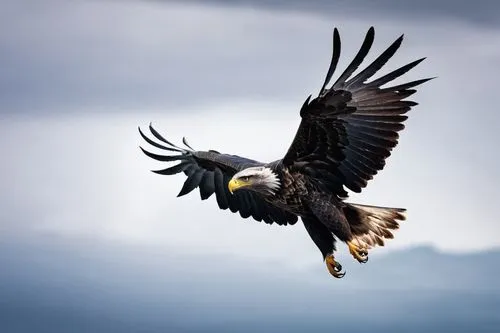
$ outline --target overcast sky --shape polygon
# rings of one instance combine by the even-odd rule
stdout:
[[[3,1],[0,22],[0,147],[4,157],[0,166],[0,230],[6,234],[48,233],[141,243],[160,243],[180,251],[229,253],[248,257],[282,259],[293,255],[296,262],[320,262],[320,254],[300,224],[293,227],[268,226],[218,209],[214,198],[202,203],[196,193],[177,199],[184,176],[164,177],[148,172],[161,167],[140,153],[137,126],[146,126],[151,121],[174,142],[185,135],[196,149],[213,149],[266,161],[282,158],[299,124],[299,109],[306,96],[319,90],[330,61],[332,29],[339,27],[343,44],[340,69],[351,61],[370,25],[376,26],[375,44],[368,62],[404,32],[405,39],[399,53],[386,65],[385,72],[423,56],[428,58],[403,80],[439,76],[419,89],[413,99],[420,103],[411,113],[400,143],[384,169],[361,195],[351,196],[355,202],[408,208],[408,219],[386,249],[427,243],[449,251],[466,251],[500,246],[497,206],[500,199],[498,146],[500,116],[495,104],[500,68],[500,29],[492,13],[469,9],[436,15],[413,15],[413,11],[339,12],[320,12],[315,6],[303,11],[253,3],[249,6],[203,5],[153,1],[51,1],[41,2]],[[489,20],[477,20],[484,14]]]
[[[500,1],[398,1],[381,0],[345,1],[252,0],[166,1],[0,1],[0,236],[0,330],[10,332],[169,331],[202,332],[341,330],[383,332],[418,331],[497,332],[500,303],[497,266],[500,246],[497,206],[500,201],[498,148],[500,115],[495,104],[500,73]],[[165,166],[142,155],[137,126],[147,127],[150,121],[169,139],[178,143],[185,134],[194,148],[216,150],[266,161],[282,158],[299,124],[299,109],[307,96],[318,92],[330,61],[333,28],[338,26],[342,39],[341,72],[357,51],[369,26],[376,28],[375,42],[367,64],[401,34],[406,34],[402,46],[380,75],[421,57],[428,58],[399,82],[434,76],[438,78],[423,85],[411,99],[421,103],[411,111],[399,145],[382,170],[361,194],[352,195],[351,202],[408,208],[408,219],[385,248],[372,251],[367,265],[357,264],[342,245],[339,257],[348,275],[339,281],[328,275],[318,250],[300,224],[284,227],[257,222],[219,209],[213,197],[203,202],[197,192],[176,199],[185,176],[164,177],[149,172]]]

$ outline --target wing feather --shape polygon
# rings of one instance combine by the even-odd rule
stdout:
[[[361,47],[356,55],[352,61],[342,74],[339,77],[335,83],[334,82],[333,88],[337,89],[343,86],[348,78],[354,73],[361,64],[371,48],[374,41],[375,32],[374,27],[370,27],[366,35]],[[339,50],[339,57],[340,55],[340,48]]]
[[[225,210],[229,208],[229,202],[227,198],[227,195],[225,191],[224,181],[224,177],[222,171],[218,168],[217,167],[214,171],[214,181],[216,194],[216,198],[219,208]]]
[[[215,187],[214,172],[212,171],[205,171],[205,172],[199,186],[200,194],[202,200],[205,200],[209,198],[215,191]]]
[[[372,81],[366,85],[367,88],[374,87],[379,87],[397,78],[406,73],[410,70],[415,67],[419,64],[424,60],[427,58],[423,57],[399,68],[373,81]]]
[[[187,177],[178,195],[179,197],[187,194],[199,187],[201,200],[206,200],[215,193],[216,200],[219,208],[224,210],[228,209],[234,213],[238,212],[243,219],[251,216],[254,220],[283,225],[296,223],[298,219],[297,215],[290,214],[266,201],[256,193],[248,191],[237,191],[234,195],[230,193],[227,186],[229,181],[236,172],[251,166],[263,165],[263,163],[233,155],[222,154],[214,150],[206,151],[194,151],[184,138],[183,142],[187,149],[180,148],[167,140],[149,124],[149,128],[153,138],[146,136],[139,127],[140,136],[149,144],[154,147],[173,154],[162,155],[150,152],[140,147],[144,154],[153,159],[162,162],[179,162],[179,163],[164,169],[152,171],[158,174],[165,175],[171,175],[183,172]]]
[[[348,196],[344,187],[359,193],[377,173],[384,168],[386,158],[390,156],[393,148],[398,144],[399,134],[405,127],[404,123],[407,119],[406,113],[418,103],[405,99],[417,92],[414,88],[430,80],[432,78],[421,79],[389,87],[381,88],[419,65],[425,58],[418,59],[396,69],[376,79],[369,81],[394,55],[403,42],[403,34],[398,38],[366,67],[351,78],[366,57],[374,41],[374,30],[371,26],[365,37],[361,47],[351,62],[335,82],[330,89],[324,89],[333,75],[340,56],[340,36],[334,31],[334,47],[331,64],[324,84],[318,97],[311,99],[310,95],[299,111],[302,119],[294,139],[283,160],[283,165],[297,169],[327,185],[328,190],[340,197]]]
[[[345,86],[347,90],[357,87],[364,88],[362,84],[371,77],[386,64],[389,59],[393,56],[400,46],[403,40],[403,34],[398,39],[391,44],[385,51],[374,60],[371,64],[358,74],[347,82],[346,82]]]
[[[340,57],[341,45],[340,36],[337,28],[334,29],[333,40],[333,49],[331,61],[324,83],[320,90],[320,95],[324,92],[326,85],[330,82],[331,78],[335,71]]]
[[[201,169],[197,169],[193,174],[188,176],[187,180],[185,181],[181,190],[177,196],[180,197],[189,193],[196,188],[197,188],[201,181],[205,172],[205,170]]]
[[[183,171],[189,167],[189,164],[186,162],[182,162],[178,164],[168,168],[160,170],[153,170],[152,172],[163,175],[171,175],[179,173]]]

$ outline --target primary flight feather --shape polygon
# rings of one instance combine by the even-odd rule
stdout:
[[[383,246],[385,239],[393,238],[392,231],[399,227],[399,221],[405,220],[404,209],[362,205],[346,202],[348,189],[354,192],[360,192],[379,170],[383,169],[386,159],[398,142],[398,132],[404,129],[403,123],[407,118],[406,113],[418,103],[405,99],[416,92],[415,87],[431,79],[427,78],[387,87],[386,85],[418,65],[424,58],[412,62],[374,80],[370,80],[398,50],[403,39],[402,35],[371,63],[353,77],[372,46],[375,34],[372,26],[368,31],[360,49],[352,61],[332,85],[327,88],[335,72],[340,55],[341,42],[338,30],[334,28],[332,60],[323,85],[315,98],[308,97],[300,109],[301,122],[294,139],[283,158],[269,163],[264,163],[234,155],[222,154],[214,150],[196,151],[183,139],[186,149],[176,146],[166,139],[150,125],[151,138],[138,129],[146,143],[166,152],[158,155],[141,148],[146,155],[158,161],[180,163],[153,172],[164,175],[171,175],[183,172],[187,178],[178,196],[186,194],[199,187],[201,199],[205,200],[214,194],[219,207],[239,214],[243,217],[282,225],[295,224],[300,218],[313,241],[321,252],[329,272],[335,277],[343,277],[342,265],[334,258],[336,239],[347,243],[350,252],[357,261],[364,263],[368,260],[368,250],[375,246]]]

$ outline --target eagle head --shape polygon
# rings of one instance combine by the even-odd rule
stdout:
[[[262,166],[254,167],[247,168],[235,174],[229,182],[228,187],[229,191],[232,193],[240,189],[247,189],[267,196],[274,195],[280,186],[280,181],[277,175],[270,168]]]

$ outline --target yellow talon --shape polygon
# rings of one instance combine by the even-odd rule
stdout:
[[[333,255],[328,255],[325,259],[325,261],[327,268],[331,275],[337,278],[342,278],[345,274],[345,272],[342,272],[342,267],[340,263],[336,261],[335,260]]]
[[[358,262],[362,263],[366,263],[368,260],[368,254],[366,250],[358,247],[358,246],[349,241],[350,242],[347,242],[348,247],[351,254]]]

